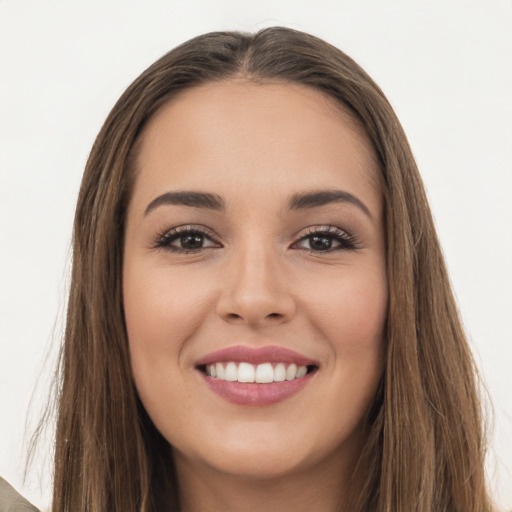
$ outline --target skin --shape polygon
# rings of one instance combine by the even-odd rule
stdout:
[[[340,505],[365,439],[363,420],[382,375],[385,344],[383,335],[388,303],[383,222],[383,201],[375,179],[377,171],[371,146],[361,128],[333,100],[308,87],[281,83],[256,84],[241,78],[188,90],[164,106],[146,127],[138,155],[135,186],[127,214],[123,276],[125,313],[134,379],[142,402],[157,428],[171,444],[178,475],[183,512],[225,510],[331,511]],[[254,408],[231,403],[209,390],[195,363],[210,352],[236,345],[255,347],[276,345],[291,349],[318,362],[318,368],[302,391],[277,404]],[[225,211],[163,203],[144,214],[149,204],[161,194],[177,191],[196,191],[217,194],[225,200]],[[351,202],[341,201],[290,211],[286,205],[293,194],[328,189],[347,191],[363,203],[368,211]],[[154,245],[171,228],[190,225],[207,231],[197,251],[182,253]],[[348,248],[327,234],[332,250],[314,250],[310,233],[327,226],[355,239],[355,248]],[[176,238],[172,247],[183,246],[183,238]]]

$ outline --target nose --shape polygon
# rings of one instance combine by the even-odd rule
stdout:
[[[231,323],[244,323],[253,328],[279,324],[289,321],[294,315],[296,306],[291,291],[291,287],[285,275],[282,260],[270,249],[263,247],[255,242],[244,250],[237,251],[226,263],[227,270],[222,277],[222,290],[217,305],[217,314],[223,319]]]

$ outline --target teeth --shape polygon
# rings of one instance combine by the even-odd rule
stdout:
[[[305,376],[307,372],[307,368],[305,366],[301,366],[297,368],[297,371],[296,378],[301,378]]]
[[[225,380],[225,371],[223,365],[220,363],[216,363],[216,365],[211,365],[212,367],[214,366],[217,378],[222,379],[220,380]]]
[[[277,382],[281,382],[285,380],[286,378],[286,371],[285,367],[283,363],[279,363],[275,366],[274,371],[274,378],[273,380]]]
[[[297,370],[297,366],[294,364],[292,364],[287,368],[286,373],[286,380],[292,380],[296,378]]]
[[[265,364],[260,364],[256,366],[255,382],[260,383],[268,383],[273,382],[274,378],[274,371],[270,363],[263,363]]]
[[[215,363],[206,366],[206,374],[211,377],[226,381],[246,383],[265,383],[289,381],[304,377],[307,373],[307,367],[294,364],[286,365],[286,363],[277,363],[275,366],[271,363],[266,363],[255,365],[245,362],[236,363],[235,362]]]
[[[238,371],[238,382],[247,382],[251,383],[255,381],[255,369],[253,365],[243,362],[239,364]]]
[[[237,381],[238,377],[237,367],[236,363],[232,362],[230,362],[226,365],[225,372],[225,380],[228,381]]]

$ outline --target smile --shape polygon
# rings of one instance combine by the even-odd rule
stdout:
[[[319,363],[283,347],[269,346],[256,348],[241,346],[236,346],[220,350],[210,354],[198,361],[196,366],[208,387],[215,393],[227,401],[238,405],[255,406],[264,406],[281,402],[302,390],[310,381],[319,368]]]
[[[284,362],[274,363],[268,362],[256,365],[245,362],[236,362],[233,361],[225,363],[219,363],[210,364],[205,367],[205,371],[208,376],[221,380],[231,382],[250,383],[269,384],[267,383],[290,381],[304,377],[308,372],[308,366],[298,366],[293,363],[289,364]]]

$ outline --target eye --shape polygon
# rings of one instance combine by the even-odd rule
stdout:
[[[154,245],[155,248],[162,248],[173,252],[184,253],[198,252],[204,249],[222,247],[219,243],[213,240],[213,238],[204,231],[199,228],[184,226],[171,229],[158,236]]]
[[[313,252],[329,252],[339,250],[352,250],[357,249],[357,243],[354,237],[345,231],[333,226],[319,227],[308,228],[307,232],[291,247],[303,249]]]

